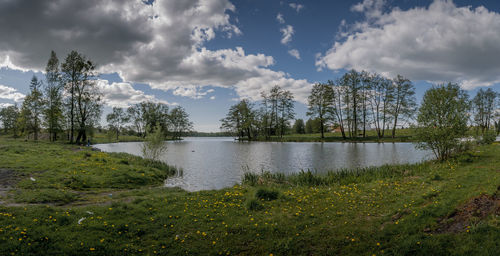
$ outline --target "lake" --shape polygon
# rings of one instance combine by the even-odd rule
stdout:
[[[177,186],[189,191],[217,189],[228,187],[240,182],[244,172],[253,172],[258,173],[262,171],[281,172],[286,174],[309,170],[320,173],[346,168],[351,168],[420,162],[433,157],[431,152],[416,149],[412,143],[345,143],[331,142],[327,143],[311,142],[240,142],[228,137],[188,137],[181,141],[169,141],[167,151],[161,159],[170,165],[183,169],[183,176],[170,178],[166,182],[166,186],[172,187]],[[100,144],[94,146],[106,152],[124,152],[141,156],[141,142],[124,142],[122,143]]]

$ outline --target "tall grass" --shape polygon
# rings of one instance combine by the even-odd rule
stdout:
[[[429,167],[430,163],[426,162],[415,164],[391,165],[386,165],[375,167],[366,167],[351,169],[342,169],[321,174],[308,170],[306,171],[302,170],[298,173],[287,175],[280,173],[273,173],[266,171],[259,174],[246,172],[242,180],[242,183],[252,186],[258,185],[285,184],[301,186],[323,186],[337,184],[347,184],[359,182],[367,182],[380,179],[391,178],[415,175]]]

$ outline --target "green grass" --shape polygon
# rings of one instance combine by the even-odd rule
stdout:
[[[91,143],[94,144],[110,143],[123,142],[133,142],[144,141],[144,138],[138,136],[126,135],[119,135],[118,140],[116,139],[116,135],[109,137],[108,134],[104,133],[96,133],[92,138]]]
[[[473,217],[468,228],[452,233],[436,232],[441,220],[472,199],[482,194],[494,194],[500,184],[500,144],[479,147],[474,151],[446,162],[429,162],[413,165],[385,166],[318,175],[308,172],[291,175],[264,173],[258,175],[246,174],[242,185],[215,191],[187,192],[177,189],[162,188],[163,179],[174,171],[168,165],[153,165],[139,158],[125,154],[107,154],[62,144],[23,142],[0,137],[0,168],[12,170],[17,176],[18,181],[2,201],[9,204],[0,204],[0,255],[64,255],[124,255],[128,254],[161,255],[193,254],[198,255],[373,255],[495,255],[500,249],[500,218],[493,213],[484,219]]]
[[[267,139],[264,137],[260,137],[255,140],[260,141],[266,141],[297,142],[411,142],[415,141],[414,133],[413,129],[408,128],[406,129],[397,129],[395,138],[391,138],[392,130],[386,130],[383,138],[379,139],[377,135],[375,130],[366,131],[366,137],[359,136],[355,138],[346,138],[345,140],[340,132],[325,132],[323,140],[320,133],[306,134],[289,134],[285,135],[281,138],[278,136],[273,136]],[[347,132],[345,136],[348,136]]]

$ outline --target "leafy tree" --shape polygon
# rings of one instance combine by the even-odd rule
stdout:
[[[294,124],[293,127],[293,131],[297,134],[305,134],[305,125],[303,119],[297,119]]]
[[[355,70],[351,70],[351,71],[345,74],[341,79],[341,85],[345,88],[343,97],[346,111],[347,119],[346,117],[349,136],[352,137],[357,137],[358,133],[358,125],[360,121],[360,117],[359,113],[360,111],[358,103],[360,101],[361,79],[361,74]]]
[[[180,139],[183,134],[188,132],[192,130],[193,126],[192,122],[190,121],[189,120],[189,116],[185,110],[180,106],[178,106],[174,108],[170,111],[169,118],[170,123],[169,124],[172,129],[172,135],[173,139]]]
[[[434,86],[425,92],[422,103],[418,113],[417,122],[418,120],[417,137],[418,141],[417,146],[424,149],[428,149],[432,150],[438,160],[444,160],[459,149],[460,143],[460,139],[466,135],[469,105],[468,96],[457,84],[448,83],[447,85],[442,85]]]
[[[334,120],[333,111],[334,113],[334,91],[331,85],[322,83],[318,83],[314,85],[308,98],[308,110],[307,115],[318,119],[320,123],[321,138],[323,139],[324,135],[325,125]]]
[[[130,121],[132,121],[136,130],[141,136],[145,137],[147,133],[152,133],[156,126],[161,126],[162,130],[166,135],[168,131],[169,121],[169,109],[167,105],[160,103],[155,103],[147,101],[132,106],[127,109]]]
[[[490,129],[491,124],[494,123],[496,99],[499,95],[490,88],[486,90],[480,89],[472,101],[472,107],[474,115],[474,121],[483,134]]]
[[[308,134],[312,134],[313,132],[313,120],[309,118],[306,122],[305,127],[305,133]]]
[[[106,119],[111,129],[115,131],[116,139],[117,141],[119,138],[119,134],[121,130],[123,125],[127,123],[129,121],[129,117],[122,108],[118,108],[114,107],[112,109],[112,113],[109,113],[106,117]]]
[[[70,143],[73,143],[74,139],[75,122],[77,121],[77,114],[80,116],[79,121],[80,125],[79,132],[79,137],[86,137],[85,130],[85,124],[88,118],[89,112],[86,110],[97,110],[97,105],[88,100],[93,98],[98,99],[93,95],[88,95],[92,91],[89,89],[95,89],[96,87],[92,85],[91,80],[95,78],[94,69],[95,71],[95,65],[91,61],[86,59],[87,58],[76,51],[70,52],[61,66],[62,76],[65,91],[68,95],[69,120],[70,132]],[[79,113],[77,113],[77,108],[79,108]],[[91,105],[94,105],[92,109]]]
[[[45,124],[48,130],[49,134],[49,139],[53,141],[57,140],[57,134],[62,131],[64,115],[63,117],[63,104],[61,76],[59,70],[59,62],[55,52],[51,50],[51,55],[46,67],[46,81],[47,81],[44,92],[46,101],[46,105],[44,110],[44,114]]]
[[[390,107],[394,100],[394,86],[392,86],[392,82],[390,79],[384,78],[377,74],[373,74],[370,78],[369,88],[371,95],[369,99],[369,103],[373,117],[373,122],[379,139],[384,137],[386,125],[389,121],[390,111]]]
[[[148,132],[144,142],[141,149],[143,154],[143,158],[149,159],[153,161],[158,161],[161,155],[166,152],[167,148],[167,144],[165,141],[165,133],[162,129],[160,125],[157,125],[153,130],[153,132]]]
[[[38,136],[41,129],[41,118],[44,105],[43,96],[40,88],[42,84],[35,75],[33,76],[30,85],[30,92],[25,98],[21,110],[19,121],[22,130],[28,135],[33,134],[34,136],[34,141],[38,140]]]
[[[333,97],[334,105],[333,112],[339,124],[341,132],[343,139],[346,139],[344,113],[343,109],[345,108],[344,99],[346,98],[343,96],[346,92],[346,87],[341,85],[341,79],[340,79],[335,83],[329,79],[328,84],[333,87],[334,92],[333,95],[335,96]],[[307,127],[307,122],[306,125]]]
[[[18,125],[17,121],[20,115],[18,107],[15,105],[12,106],[10,106],[0,109],[0,120],[2,121],[3,125],[4,132],[7,134],[12,131],[14,137],[17,137]]]
[[[390,112],[394,121],[392,131],[392,138],[395,138],[398,120],[411,117],[415,111],[416,105],[415,90],[413,85],[410,80],[399,75],[393,79],[394,93],[394,99],[393,104],[390,105]]]
[[[295,114],[294,111],[294,97],[292,93],[286,90],[283,90],[280,86],[276,85],[277,86],[272,87],[269,93],[261,92],[262,100],[262,110],[261,108],[263,130],[267,138],[273,135],[278,135],[281,137],[284,135],[286,130],[289,125],[290,120],[294,119]]]
[[[256,121],[256,114],[252,104],[247,99],[243,99],[237,104],[231,106],[225,118],[221,119],[221,129],[225,131],[231,132],[235,134],[240,138],[242,138],[246,136],[248,140],[252,140],[254,133]]]

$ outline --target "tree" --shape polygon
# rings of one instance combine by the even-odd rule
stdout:
[[[486,90],[480,89],[475,96],[472,101],[472,105],[474,116],[474,121],[483,134],[490,129],[491,124],[494,123],[495,112],[497,93],[490,88]]]
[[[119,138],[119,134],[121,130],[123,125],[127,123],[129,121],[129,117],[122,108],[113,107],[112,109],[112,113],[109,113],[106,117],[106,119],[110,127],[110,129],[114,129],[116,136],[116,140],[120,139]]]
[[[312,134],[313,132],[313,120],[309,118],[306,122],[305,127],[305,133],[308,134]]]
[[[346,87],[341,85],[341,80],[340,79],[335,83],[329,79],[328,84],[333,87],[334,93],[334,98],[333,96],[334,101],[334,105],[333,112],[339,124],[341,132],[343,139],[346,139],[345,128],[345,124],[344,126],[345,121],[344,114],[343,110],[345,106],[344,101],[344,95],[346,91]],[[306,125],[307,127],[307,122]]]
[[[434,86],[425,92],[421,106],[419,110],[417,119],[418,123],[417,131],[418,147],[432,150],[438,160],[444,160],[459,149],[460,143],[460,139],[465,136],[467,129],[467,125],[469,105],[468,96],[457,84],[448,83],[447,85],[442,85]]]
[[[318,119],[320,123],[321,137],[323,140],[324,136],[325,124],[329,123],[329,122],[334,120],[333,111],[334,113],[334,93],[333,89],[330,85],[322,83],[318,83],[314,85],[308,98],[308,110],[307,115]]]
[[[380,76],[381,75],[373,74],[370,78],[369,89],[370,91],[369,104],[371,107],[371,111],[373,118],[373,122],[379,139],[385,136],[385,132],[386,124],[389,120],[390,110],[394,97],[394,87],[391,80]]]
[[[19,121],[21,128],[27,135],[32,134],[34,135],[34,141],[38,140],[38,136],[41,129],[41,116],[44,104],[43,98],[40,89],[42,83],[38,81],[37,77],[33,75],[30,85],[30,92],[25,98],[21,108],[20,116]]]
[[[17,137],[18,125],[17,121],[20,115],[18,107],[15,105],[12,106],[10,106],[0,109],[0,120],[1,120],[3,124],[4,131],[7,135],[10,132],[12,132],[14,137]]]
[[[272,87],[269,93],[261,92],[261,95],[263,99],[262,102],[261,115],[263,128],[262,129],[266,135],[266,139],[273,135],[278,135],[281,137],[284,135],[286,130],[289,125],[290,120],[294,119],[295,114],[294,111],[294,97],[292,93],[286,90],[283,90],[280,86],[276,85],[277,86]]]
[[[359,113],[360,111],[358,103],[360,100],[360,91],[361,77],[360,73],[355,70],[351,70],[351,71],[345,74],[340,80],[343,87],[345,88],[344,93],[344,102],[346,109],[348,131],[350,137],[357,137],[359,120],[360,118]]]
[[[397,77],[393,79],[394,93],[394,99],[393,104],[390,105],[390,112],[394,121],[392,131],[392,138],[395,138],[396,131],[398,120],[398,118],[402,119],[411,117],[415,111],[416,105],[415,90],[413,85],[411,81],[397,74]]]
[[[193,124],[189,120],[189,116],[185,110],[180,106],[176,106],[178,107],[173,108],[170,113],[169,116],[170,125],[172,129],[172,134],[173,139],[180,139],[183,134],[188,132],[192,130]]]
[[[48,130],[49,134],[49,139],[53,141],[57,140],[57,133],[62,131],[63,122],[63,118],[64,118],[62,109],[63,105],[62,91],[61,76],[59,72],[59,62],[55,52],[51,50],[51,55],[46,67],[46,84],[44,92],[46,101],[46,105],[44,110],[44,114],[45,124]]]
[[[246,99],[245,99],[236,104],[231,106],[225,118],[221,119],[221,129],[232,133],[236,134],[240,139],[246,136],[248,140],[252,140],[254,136],[254,132],[256,124],[256,115],[253,104]]]
[[[303,119],[297,119],[294,124],[293,127],[293,131],[297,134],[305,134],[305,125]]]
[[[87,101],[82,101],[82,96],[84,96],[88,99],[85,95],[90,87],[95,88],[94,86],[86,86],[91,84],[90,80],[95,79],[94,69],[95,71],[95,66],[91,61],[86,59],[86,57],[75,51],[71,51],[66,58],[64,63],[61,64],[62,77],[64,88],[69,97],[68,98],[69,117],[70,135],[70,143],[73,143],[76,117],[77,113],[76,111],[78,100],[80,101],[80,107],[82,107],[81,103],[85,103]],[[86,118],[88,113],[83,113],[80,117]],[[85,135],[81,133],[82,127],[80,127],[80,136]],[[85,111],[87,108],[81,108],[79,109]],[[80,98],[77,98],[79,94]]]
[[[166,135],[168,131],[169,121],[169,109],[167,105],[160,103],[155,103],[147,101],[132,106],[127,109],[127,113],[129,114],[130,121],[132,121],[137,132],[143,137],[145,137],[147,133],[151,133],[157,125],[161,125],[162,131]]]
[[[162,129],[160,125],[157,125],[153,130],[153,132],[148,133],[142,146],[142,152],[144,158],[149,159],[153,161],[158,161],[161,155],[166,152],[167,148],[167,144],[165,141],[165,133]]]

